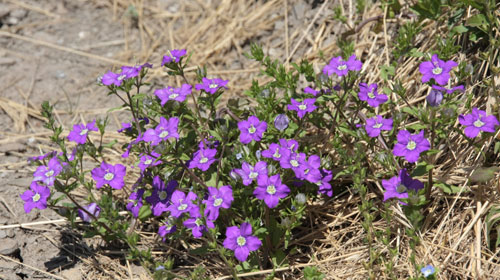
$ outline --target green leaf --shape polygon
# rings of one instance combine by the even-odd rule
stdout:
[[[456,26],[452,29],[452,33],[453,32],[461,34],[467,32],[469,29],[463,25],[458,25],[460,26]]]
[[[478,14],[473,16],[467,20],[467,24],[470,26],[476,27],[480,27],[484,25],[487,25],[487,21],[484,15],[482,14]]]
[[[413,171],[411,175],[411,177],[416,177],[421,176],[428,173],[428,171],[432,169],[434,166],[434,165],[423,162],[423,163],[418,164],[416,168]]]
[[[197,255],[203,255],[207,253],[208,251],[208,247],[204,246],[197,248],[189,251],[190,254]]]
[[[434,183],[434,186],[439,188],[443,190],[446,194],[455,194],[460,192],[461,188],[461,187],[451,185],[444,183]],[[464,189],[463,193],[467,192],[469,190]]]
[[[479,167],[473,172],[469,178],[470,183],[484,183],[489,181],[494,178],[495,178],[497,170],[500,168],[496,167],[487,167],[489,168],[483,167]]]

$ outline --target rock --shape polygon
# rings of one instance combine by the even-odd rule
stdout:
[[[1,145],[0,146],[0,152],[16,151],[22,151],[26,150],[26,148],[24,144],[17,142],[11,142],[13,143],[9,143]],[[2,63],[2,58],[0,58],[0,66]]]
[[[9,238],[9,239],[2,240],[2,242],[0,242],[0,254],[6,255],[10,255],[16,252],[19,248],[17,241]]]
[[[0,18],[2,18],[6,16],[10,13],[11,9],[7,4],[1,3],[0,4]]]

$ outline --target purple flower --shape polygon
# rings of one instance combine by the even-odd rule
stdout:
[[[435,273],[435,268],[431,265],[430,264],[426,266],[422,268],[421,267],[421,272],[425,278],[427,278]]]
[[[493,115],[487,116],[485,111],[477,109],[478,108],[474,107],[471,114],[465,115],[460,115],[459,120],[460,124],[466,126],[464,132],[467,137],[472,138],[476,137],[480,131],[489,132],[493,133],[496,131],[495,126],[499,125],[497,118]]]
[[[192,202],[192,200],[196,200],[198,198],[196,194],[190,191],[186,196],[183,192],[179,190],[175,190],[171,197],[171,204],[167,207],[166,211],[170,211],[172,217],[178,218],[184,213],[189,212],[191,216],[196,216],[199,212],[199,207]]]
[[[122,128],[116,131],[119,133],[126,131],[124,132],[130,132],[132,129],[132,124],[130,123],[124,122],[126,123],[122,123]]]
[[[431,61],[425,61],[420,64],[419,69],[422,74],[422,83],[428,82],[433,79],[440,85],[446,85],[450,77],[449,73],[453,67],[459,66],[458,64],[451,60],[445,62],[445,61],[439,59],[437,54],[434,54],[431,59]]]
[[[146,197],[145,199],[151,206],[152,211],[154,216],[160,216],[163,212],[167,211],[167,205],[175,189],[178,185],[177,181],[173,180],[169,181],[167,185],[165,185],[165,181],[161,180],[159,176],[155,176],[152,183],[153,189],[151,196]]]
[[[382,184],[386,191],[384,194],[384,201],[385,201],[391,198],[408,198],[408,190],[417,191],[424,188],[424,184],[418,180],[411,178],[405,169],[401,169],[399,172],[399,176],[395,176],[388,180],[382,180]]]
[[[387,119],[381,118],[383,117],[379,115],[375,115],[377,116],[367,119],[366,118],[366,123],[365,127],[367,134],[371,137],[378,137],[380,134],[382,130],[388,131],[392,130],[393,126],[393,121],[391,118]]]
[[[121,74],[112,72],[113,71],[109,71],[103,75],[101,80],[102,84],[106,85],[107,86],[113,85],[117,86],[121,86],[122,83],[126,76],[126,75]]]
[[[258,187],[254,190],[253,194],[259,199],[264,201],[269,208],[274,208],[279,203],[279,199],[284,198],[287,196],[290,190],[287,186],[281,183],[280,173],[270,177],[266,176],[259,177],[258,182]]]
[[[262,152],[262,156],[266,158],[272,158],[273,160],[280,161],[283,156],[285,157],[289,157],[291,152],[290,150],[275,143],[271,143],[268,149],[263,151]]]
[[[309,113],[313,111],[318,107],[314,105],[314,104],[316,100],[315,98],[307,98],[302,101],[299,102],[292,98],[291,100],[291,104],[287,105],[288,110],[292,110],[297,111],[298,116],[299,118],[303,118],[306,113]]]
[[[221,207],[225,209],[229,209],[233,200],[233,194],[232,189],[230,185],[225,185],[218,189],[214,187],[208,187],[208,191],[209,193],[207,199],[202,201],[205,205],[204,216],[209,220],[213,221],[217,219],[219,215],[219,210]]]
[[[432,85],[432,88],[436,90],[438,90],[442,92],[446,92],[447,94],[451,94],[455,92],[456,91],[462,92],[466,90],[465,89],[463,85],[456,86],[449,89],[445,87],[443,87],[436,85]]]
[[[177,50],[179,49],[176,49],[169,51],[169,54],[165,55],[162,60],[161,66],[164,66],[165,64],[169,64],[173,62],[178,63],[182,57],[186,55],[186,53],[187,53],[185,49]]]
[[[143,205],[142,201],[145,190],[144,189],[140,189],[136,191],[131,193],[129,197],[129,202],[126,206],[126,209],[130,211],[133,215],[136,219],[137,218],[140,210]]]
[[[274,125],[276,129],[282,132],[283,131],[288,127],[289,123],[289,118],[284,114],[280,114],[276,116],[274,121]]]
[[[303,167],[305,166],[306,162],[305,160],[306,156],[304,153],[291,153],[288,157],[282,156],[280,160],[280,166],[283,168],[291,168],[295,173],[297,177],[300,177],[304,169]]]
[[[143,154],[141,154],[140,159],[140,163],[139,161],[138,167],[144,172],[145,169],[149,167],[156,166],[162,163],[162,161],[157,159],[161,156],[157,153],[153,151],[152,150],[151,155]]]
[[[126,173],[126,167],[120,164],[113,165],[102,162],[100,167],[94,168],[91,172],[92,177],[96,182],[96,188],[99,189],[106,184],[110,185],[113,189],[119,189],[123,188],[124,184],[124,177]]]
[[[41,161],[42,161],[47,158],[51,158],[57,155],[57,151],[51,151],[53,152],[49,152],[43,155],[31,157],[28,158],[28,162]]]
[[[407,161],[411,163],[418,161],[421,152],[426,151],[430,149],[430,144],[428,140],[424,136],[424,131],[422,130],[417,134],[411,134],[406,130],[402,130],[398,132],[397,139],[398,143],[396,143],[393,150],[393,154],[397,156],[404,156]]]
[[[93,215],[93,216],[98,217],[100,213],[101,209],[95,202],[92,203],[86,206],[83,206],[83,208]],[[81,209],[78,210],[78,215],[81,219],[82,221],[87,222],[91,222],[94,218],[86,212]]]
[[[90,131],[98,131],[98,129],[95,125],[96,121],[95,120],[85,125],[81,124],[75,125],[74,124],[73,129],[68,135],[68,139],[79,144],[83,144],[86,142],[89,130]]]
[[[24,209],[26,213],[30,213],[33,208],[37,208],[42,210],[47,208],[47,200],[50,195],[50,188],[40,185],[35,181],[33,181],[30,186],[30,189],[25,191],[24,193],[20,195],[21,199],[25,202],[24,205]]]
[[[245,186],[249,185],[260,176],[267,176],[267,163],[263,161],[260,161],[256,163],[254,167],[248,163],[243,161],[242,165],[242,169],[236,169],[234,170],[242,179]]]
[[[314,183],[319,187],[318,192],[319,193],[325,194],[330,197],[333,195],[332,187],[330,183],[328,183],[332,180],[333,176],[332,172],[328,170],[324,169],[321,171],[322,178],[316,182]]]
[[[212,79],[210,79],[203,77],[202,79],[202,83],[200,84],[196,84],[195,86],[196,90],[203,90],[208,93],[213,94],[215,94],[220,88],[224,88],[227,89],[227,86],[226,86],[229,81],[230,80],[224,80],[216,78]]]
[[[198,168],[203,171],[204,171],[208,170],[211,164],[215,161],[216,161],[215,156],[218,150],[214,149],[207,149],[201,148],[193,154],[193,158],[189,163],[188,167],[191,169],[194,168]]]
[[[243,262],[247,259],[250,252],[257,250],[263,244],[257,237],[252,235],[252,228],[251,224],[247,223],[242,223],[240,228],[233,226],[226,228],[226,238],[223,243],[224,247],[235,252],[235,256],[239,261]]]
[[[164,242],[166,238],[165,236],[168,234],[170,234],[176,231],[176,225],[174,224],[175,220],[174,219],[169,217],[159,229],[158,234],[162,237]]]
[[[151,145],[154,146],[158,145],[161,141],[165,141],[170,138],[174,138],[178,139],[180,134],[177,133],[179,120],[177,117],[173,117],[167,120],[163,117],[160,117],[160,122],[155,129],[150,128],[144,133],[143,140],[147,142],[152,142]]]
[[[188,84],[184,84],[179,88],[169,87],[161,89],[155,90],[154,94],[159,98],[161,102],[161,106],[163,106],[170,100],[174,100],[179,102],[183,102],[186,99],[187,95],[191,94],[192,88],[192,86]]]
[[[358,94],[358,98],[363,101],[367,102],[369,106],[374,107],[376,107],[384,103],[388,100],[388,97],[384,94],[378,94],[378,88],[377,84],[374,83],[369,85],[369,86],[365,83],[360,83],[360,91]]]
[[[38,181],[42,182],[48,186],[52,186],[54,183],[56,176],[61,173],[62,169],[63,169],[62,165],[58,161],[57,157],[53,157],[49,162],[47,166],[39,166],[33,175],[34,175],[34,181]]]
[[[334,73],[341,77],[347,75],[349,70],[350,71],[360,71],[362,67],[362,65],[361,61],[357,60],[355,55],[351,55],[347,61],[344,61],[341,56],[335,57],[333,57],[330,61],[328,65],[324,66],[323,70],[323,74],[330,76]]]
[[[316,183],[317,181],[321,180],[322,176],[320,171],[319,169],[321,165],[321,160],[319,156],[315,155],[310,155],[307,161],[305,161],[301,168],[297,177],[300,179],[304,179],[312,183]]]
[[[202,219],[200,213],[195,214],[197,215],[192,216],[183,222],[183,225],[187,228],[191,229],[192,233],[195,238],[201,238],[203,234],[203,232],[207,231],[207,227],[210,228],[214,228],[215,226],[213,222],[209,220],[206,220],[206,226]]]
[[[440,105],[443,99],[443,95],[441,91],[433,89],[432,89],[426,98],[427,102],[428,105],[432,107],[436,107]]]
[[[314,90],[314,89],[310,87],[306,87],[305,89],[304,87],[304,93],[309,94],[313,94],[311,95],[315,96],[320,93],[320,91]]]
[[[253,140],[260,141],[264,132],[265,132],[267,128],[267,124],[265,121],[261,121],[255,116],[251,116],[246,120],[241,121],[237,124],[240,131],[240,142],[244,144],[248,144]]]
[[[280,139],[279,142],[281,146],[282,147],[287,149],[291,151],[292,152],[294,152],[298,150],[299,145],[297,141],[293,139],[288,140],[284,139]]]

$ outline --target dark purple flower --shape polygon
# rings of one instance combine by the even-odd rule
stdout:
[[[86,142],[89,130],[90,131],[98,131],[98,129],[95,125],[96,121],[95,120],[85,125],[81,124],[75,125],[74,124],[73,129],[68,135],[68,139],[79,144],[83,144]]]
[[[299,118],[303,118],[306,113],[309,113],[313,111],[318,107],[314,105],[314,104],[316,100],[315,98],[307,98],[302,101],[299,102],[292,98],[291,100],[291,104],[287,105],[288,110],[293,110],[297,112]]]
[[[275,128],[279,130],[279,131],[283,131],[288,127],[289,123],[289,118],[284,114],[281,114],[277,115],[274,121],[274,124]]]
[[[395,176],[388,180],[382,180],[382,184],[386,191],[384,194],[384,201],[385,201],[391,198],[408,198],[408,190],[417,191],[424,188],[424,184],[418,180],[411,178],[405,169],[401,169],[398,176]]]
[[[216,161],[215,156],[218,150],[214,149],[207,149],[201,148],[193,154],[193,158],[189,163],[188,167],[191,169],[194,168],[198,168],[203,171],[204,171],[208,170],[211,164],[215,161]]]
[[[131,193],[128,199],[129,201],[127,205],[126,204],[126,209],[128,210],[132,213],[135,218],[137,218],[140,210],[143,205],[142,198],[143,200],[143,195],[145,191],[144,189],[139,189],[136,191]]]
[[[358,94],[358,98],[363,101],[366,101],[370,107],[376,107],[384,103],[388,100],[388,97],[384,94],[379,94],[377,88],[378,90],[378,85],[374,83],[369,85],[369,86],[365,83],[361,83],[359,84],[360,88],[360,92]]]
[[[43,155],[31,157],[28,158],[28,162],[41,161],[42,161],[47,158],[51,158],[57,155],[57,151],[51,151],[53,152],[49,152]]]
[[[34,175],[34,181],[38,181],[42,182],[48,186],[52,186],[54,183],[56,176],[61,173],[61,172],[63,168],[56,156],[49,160],[49,162],[47,166],[39,166],[33,175]]]
[[[167,206],[174,191],[178,186],[178,182],[174,180],[169,181],[165,186],[165,181],[161,180],[159,176],[154,176],[152,184],[153,188],[151,196],[146,197],[145,200],[151,205],[151,209],[154,216],[160,216],[163,212],[167,211]]]
[[[445,62],[445,61],[439,59],[437,54],[434,54],[431,59],[431,61],[425,61],[420,64],[419,69],[422,74],[422,83],[428,82],[433,79],[440,85],[446,85],[450,77],[449,73],[453,67],[459,66],[458,64],[451,60]]]
[[[195,214],[197,215],[193,215],[182,223],[187,228],[191,229],[192,233],[195,238],[201,238],[203,234],[203,232],[207,231],[207,228],[214,228],[215,226],[213,222],[209,220],[206,220],[206,226],[205,223],[201,217],[200,213]]]
[[[224,247],[235,252],[235,256],[239,261],[243,262],[247,259],[250,252],[258,250],[262,243],[257,237],[252,235],[252,228],[251,224],[247,223],[242,223],[240,228],[233,226],[226,228],[226,238],[223,243]]]
[[[493,115],[487,116],[485,111],[477,109],[478,108],[474,107],[471,114],[465,115],[460,115],[459,120],[460,124],[466,126],[464,132],[467,137],[472,138],[476,137],[480,131],[489,132],[493,133],[496,131],[495,126],[499,125],[497,118]]]
[[[183,102],[186,99],[187,95],[191,94],[192,88],[192,86],[188,84],[181,84],[183,85],[179,88],[169,87],[161,89],[155,90],[154,94],[159,98],[161,102],[161,106],[163,106],[170,100],[174,100],[179,102]]]
[[[164,66],[165,64],[169,64],[173,62],[178,63],[182,57],[186,55],[186,53],[187,53],[185,49],[177,50],[179,49],[176,49],[169,51],[169,54],[165,55],[162,60],[161,66]]]
[[[33,181],[30,186],[30,189],[25,191],[24,193],[20,195],[21,199],[25,202],[24,205],[24,209],[26,213],[30,213],[33,208],[37,208],[42,210],[47,208],[47,200],[50,195],[50,188],[40,185],[35,181]]]
[[[221,207],[225,209],[229,209],[233,200],[233,194],[232,189],[230,185],[222,186],[218,189],[214,187],[208,187],[208,191],[209,193],[207,199],[202,201],[205,205],[204,216],[209,220],[213,221],[217,219],[219,215],[219,210]]]
[[[264,201],[269,208],[274,208],[279,203],[279,199],[285,198],[291,190],[287,186],[281,183],[280,173],[270,177],[264,176],[259,177],[258,182],[258,187],[254,190],[253,194],[259,199]]]
[[[167,207],[166,211],[170,211],[172,217],[178,218],[184,213],[189,212],[191,216],[195,216],[199,213],[199,209],[198,205],[194,204],[192,201],[198,198],[196,194],[190,191],[187,195],[179,190],[175,190],[171,197],[171,204]]]
[[[126,131],[126,132],[130,132],[132,129],[132,124],[130,123],[124,122],[126,123],[122,123],[122,128],[116,131],[119,133]]]
[[[83,206],[83,208],[93,215],[93,216],[98,217],[100,213],[101,209],[95,202],[92,203],[86,206]],[[81,209],[78,210],[78,215],[81,219],[82,221],[87,222],[91,222],[94,218],[86,212]]]
[[[323,71],[324,74],[330,76],[334,73],[336,73],[339,77],[344,76],[348,74],[348,71],[360,71],[362,67],[362,65],[361,61],[357,60],[355,55],[351,55],[347,61],[344,61],[341,56],[335,57],[333,57],[330,61],[328,65],[324,66]]]
[[[396,156],[404,156],[407,161],[411,163],[418,161],[421,152],[426,151],[430,149],[430,144],[428,140],[424,136],[424,131],[422,130],[417,134],[411,134],[406,130],[402,130],[398,132],[397,139],[399,143],[396,143],[393,150],[393,154]]]
[[[314,183],[319,187],[318,192],[319,193],[325,194],[330,197],[333,195],[333,192],[331,184],[329,182],[332,180],[333,176],[332,171],[324,169],[322,169],[321,172],[322,178],[316,182]]]
[[[436,90],[438,90],[442,92],[446,92],[447,94],[451,94],[455,92],[456,91],[461,92],[465,91],[465,89],[463,85],[456,86],[449,89],[445,87],[443,87],[436,85],[432,85],[432,88]]]
[[[377,116],[367,119],[366,118],[366,123],[365,127],[367,134],[371,137],[378,137],[380,134],[382,130],[388,131],[392,130],[393,126],[393,121],[391,118],[387,119],[381,118],[383,117],[379,115],[375,115]]]
[[[311,95],[315,96],[320,93],[320,91],[314,90],[314,89],[310,87],[306,87],[305,89],[304,87],[304,93],[309,94],[313,94]]]
[[[173,117],[167,120],[162,116],[160,118],[160,122],[155,129],[150,128],[144,133],[143,140],[147,142],[152,142],[151,145],[154,146],[158,145],[160,142],[165,141],[170,138],[174,138],[178,139],[179,137],[178,131],[178,126],[179,120],[177,117]]]
[[[173,218],[169,217],[163,224],[163,225],[159,227],[159,228],[158,234],[162,237],[164,242],[166,238],[165,236],[168,234],[170,234],[176,231],[176,228],[175,221]]]
[[[241,121],[237,124],[240,131],[240,142],[244,144],[248,144],[253,140],[260,141],[263,135],[267,128],[267,124],[265,121],[261,121],[255,116],[251,116],[246,120]]]
[[[432,107],[436,107],[440,105],[443,99],[443,95],[441,91],[433,89],[432,89],[426,98],[427,102],[428,105]]]
[[[113,189],[119,189],[123,188],[124,184],[124,177],[126,173],[126,167],[120,164],[113,165],[102,162],[100,166],[95,168],[91,171],[92,178],[96,181],[96,188],[99,189],[106,184],[110,185]]]
[[[156,166],[162,163],[162,161],[157,159],[161,156],[157,153],[153,151],[152,150],[151,155],[143,154],[140,155],[140,161],[138,165],[142,172],[143,171],[147,168],[149,167]]]
[[[203,77],[202,79],[202,83],[200,84],[196,84],[195,86],[196,90],[203,90],[208,93],[213,94],[215,94],[220,88],[224,88],[227,89],[227,86],[226,86],[229,81],[230,80],[224,80],[216,78],[212,79],[210,79]]]
[[[242,179],[245,186],[249,185],[260,176],[267,176],[267,163],[263,161],[259,161],[253,166],[246,162],[242,162],[242,168],[240,169],[236,169],[234,170]]]

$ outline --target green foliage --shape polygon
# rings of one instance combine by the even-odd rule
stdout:
[[[308,280],[321,280],[325,278],[325,275],[319,271],[317,267],[313,266],[308,266],[303,269],[303,274],[305,279]]]

